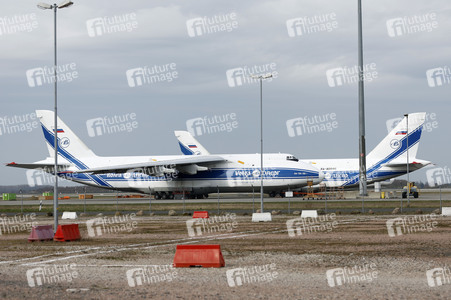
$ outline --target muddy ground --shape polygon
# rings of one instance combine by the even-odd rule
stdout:
[[[451,217],[409,217],[403,227],[397,223],[387,226],[387,221],[395,216],[338,216],[328,215],[327,219],[322,218],[316,223],[286,222],[299,216],[275,215],[272,222],[252,223],[250,216],[230,216],[219,219],[212,218],[204,225],[186,225],[191,216],[147,216],[104,219],[104,226],[86,224],[96,216],[77,218],[82,239],[74,242],[28,242],[28,231],[14,232],[11,226],[0,237],[0,297],[10,299],[127,299],[144,298],[167,299],[356,299],[449,299],[451,291]],[[220,244],[225,263],[224,268],[171,268],[177,246],[182,244]],[[53,218],[39,217],[35,221],[41,224],[52,224]],[[72,222],[65,219],[62,224]]]

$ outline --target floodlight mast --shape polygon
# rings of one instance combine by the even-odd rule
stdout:
[[[358,111],[359,109],[359,192],[360,196],[367,196],[367,188],[366,165],[366,152],[365,129],[365,121],[364,98],[364,85],[363,62],[363,49],[362,26],[362,17],[361,0],[358,0],[358,48],[359,90],[358,95],[359,93]]]
[[[73,5],[73,2],[68,0],[63,2],[58,5],[57,4],[37,3],[37,8],[45,10],[49,9],[53,9],[54,13],[54,130],[54,148],[55,152],[54,154],[55,158],[54,163],[54,177],[55,175],[53,212],[54,218],[54,232],[56,232],[58,225],[58,140],[57,133],[58,129],[57,124],[57,64],[57,9],[65,8]]]
[[[264,207],[264,202],[263,198],[264,198],[263,177],[263,112],[262,87],[262,83],[263,79],[273,78],[272,77],[274,76],[270,73],[263,75],[251,75],[250,77],[255,79],[259,79],[260,85],[260,125],[261,151],[261,163],[260,178],[261,184],[260,188],[261,200],[261,207],[260,212],[263,213]]]

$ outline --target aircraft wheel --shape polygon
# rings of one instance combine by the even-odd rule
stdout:
[[[155,196],[156,201],[157,200],[161,199],[161,195],[159,193],[155,193],[154,198]]]
[[[173,193],[169,193],[169,194],[168,198],[172,200],[173,198],[174,200],[175,195]]]
[[[274,191],[270,191],[272,192],[269,192],[269,196],[272,198],[273,198],[277,195],[276,194]]]
[[[167,193],[163,192],[161,194],[161,199],[163,199],[164,200],[168,198],[168,197]]]

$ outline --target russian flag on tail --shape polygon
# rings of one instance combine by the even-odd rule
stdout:
[[[406,135],[407,133],[407,131],[399,131],[394,135]]]
[[[197,148],[197,146],[195,145],[188,145],[188,146],[190,149]]]

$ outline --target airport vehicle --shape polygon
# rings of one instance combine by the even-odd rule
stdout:
[[[419,190],[417,186],[416,187],[414,182],[409,182],[408,187],[407,185],[403,187],[402,196],[402,198],[407,198],[408,193],[415,198],[418,198],[419,196]]]
[[[228,154],[193,156],[178,155],[158,156],[138,156],[106,157],[98,156],[85,145],[65,123],[58,118],[57,136],[58,140],[58,176],[83,184],[124,191],[151,193],[158,199],[174,198],[174,192],[183,192],[197,198],[205,197],[212,192],[246,192],[259,191],[260,183],[260,154]],[[319,185],[325,175],[312,165],[300,161],[290,154],[276,153],[264,154],[264,165],[263,174],[265,191],[281,190],[306,186],[309,180]],[[37,110],[36,114],[40,121],[50,155],[47,159],[28,164],[16,163],[11,163],[6,166],[42,170],[48,173],[54,172],[54,148],[55,130],[53,126],[54,112],[45,110]],[[42,172],[28,174],[27,170],[27,176],[42,176]],[[194,146],[188,145],[191,150]]]
[[[431,162],[416,158],[426,113],[409,113],[408,128],[407,127],[407,117],[404,117],[397,125],[366,157],[367,167],[367,183],[371,183],[383,181],[406,174],[407,170],[407,147],[409,154],[409,172],[412,172],[430,164]],[[353,158],[351,159],[302,159],[301,161],[316,167],[326,175],[322,183],[329,187],[354,187],[359,185],[359,158]],[[178,139],[181,150],[186,155],[200,155],[209,154],[206,150],[189,132],[183,131],[176,131],[175,134]],[[196,151],[192,150],[194,146]]]

